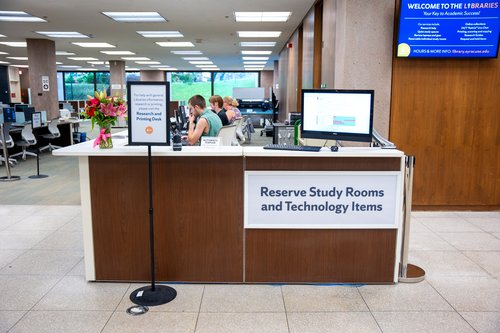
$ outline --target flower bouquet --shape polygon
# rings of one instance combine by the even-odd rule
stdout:
[[[125,101],[118,97],[108,97],[105,91],[95,93],[94,97],[88,95],[88,100],[86,103],[84,111],[82,114],[84,118],[92,120],[92,130],[96,123],[100,129],[98,137],[95,139],[93,147],[99,145],[100,149],[112,148],[113,146],[111,135],[111,126],[114,125],[119,117],[125,117],[127,112],[127,107]]]

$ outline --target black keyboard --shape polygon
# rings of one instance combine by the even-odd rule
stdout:
[[[278,150],[303,151],[312,152],[318,152],[323,147],[319,146],[297,146],[293,145],[275,144],[268,144],[262,147],[265,149]]]

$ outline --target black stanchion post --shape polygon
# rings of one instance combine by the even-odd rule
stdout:
[[[39,158],[40,150],[38,146],[37,148],[36,156],[37,166],[37,173],[36,175],[32,175],[27,178],[33,179],[46,178],[48,177],[48,175],[42,174],[40,174],[39,167]]]
[[[130,299],[133,303],[144,306],[154,306],[167,303],[175,299],[177,294],[176,290],[168,286],[160,285],[156,285],[155,276],[154,242],[154,228],[153,199],[152,176],[152,168],[151,145],[148,145],[148,175],[149,180],[148,184],[149,190],[149,209],[150,243],[150,260],[151,286],[142,287],[134,290],[130,296]]]

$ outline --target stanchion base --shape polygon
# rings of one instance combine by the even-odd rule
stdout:
[[[146,306],[155,306],[167,303],[175,299],[177,294],[176,290],[168,286],[160,285],[155,285],[155,291],[153,291],[151,286],[142,287],[135,290],[131,293],[130,298],[131,301],[136,304]]]
[[[21,179],[21,177],[19,176],[13,176],[7,177],[9,176],[2,176],[4,177],[0,177],[0,181],[6,182],[13,181],[17,181]]]
[[[34,179],[45,178],[49,177],[48,175],[40,174],[36,175],[32,175],[27,178]]]
[[[404,283],[417,283],[423,281],[425,278],[425,271],[421,268],[418,266],[411,264],[407,264],[407,272],[406,277],[399,277],[399,282]]]

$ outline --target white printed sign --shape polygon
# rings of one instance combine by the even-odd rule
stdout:
[[[46,92],[50,91],[49,80],[49,76],[43,76],[41,77],[42,85],[42,91],[45,92]]]
[[[200,146],[205,147],[218,147],[222,145],[220,137],[210,137],[202,136]]]
[[[371,171],[365,172],[345,171],[307,171],[303,172],[291,171],[245,171],[244,210],[244,228],[303,229],[323,229],[398,228],[401,218],[403,189],[402,184],[402,173],[391,171]]]
[[[135,82],[130,84],[130,88],[128,92],[129,114],[129,145],[170,145],[170,135],[168,109],[169,100],[168,95],[168,91],[166,83],[160,83],[154,84],[142,82]]]

